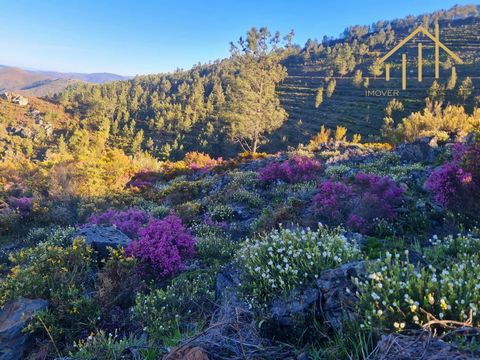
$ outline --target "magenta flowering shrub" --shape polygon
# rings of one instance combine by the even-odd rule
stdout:
[[[116,227],[127,235],[134,239],[138,237],[141,231],[151,219],[151,216],[146,212],[135,208],[131,208],[125,211],[119,211],[111,209],[99,215],[91,215],[87,221],[88,224],[107,225],[112,225]]]
[[[259,180],[266,182],[273,182],[279,180],[291,183],[296,183],[313,180],[321,173],[322,169],[321,163],[317,160],[304,157],[296,156],[282,163],[272,163],[259,170]]]
[[[328,180],[319,185],[317,194],[313,198],[312,205],[314,212],[320,219],[320,221],[333,225],[342,224],[346,224],[354,230],[363,233],[370,233],[376,219],[384,219],[391,220],[395,218],[397,214],[396,211],[400,206],[404,198],[404,190],[388,177],[362,173],[358,173],[353,180],[338,181]]]
[[[185,229],[180,218],[174,215],[170,215],[161,220],[155,219],[151,220],[145,228],[140,231],[140,235],[138,240],[132,242],[126,249],[126,254],[130,256],[134,256],[150,266],[161,277],[166,277],[180,270],[184,267],[184,260],[193,257],[195,253],[195,241],[189,231]]]
[[[480,199],[480,145],[466,147],[460,144],[456,144],[453,149],[453,159],[436,168],[430,175],[424,185],[425,189],[433,193],[433,196],[436,202],[447,209],[461,213],[478,217],[480,210],[480,205],[478,200]]]
[[[19,212],[20,216],[23,218],[27,217],[30,213],[32,209],[32,206],[33,198],[24,196],[22,197],[11,197],[7,200],[11,208],[14,209]]]

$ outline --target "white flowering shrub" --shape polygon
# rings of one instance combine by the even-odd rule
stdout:
[[[478,307],[480,303],[480,264],[477,256],[466,256],[450,263],[448,269],[439,270],[432,265],[420,269],[406,260],[401,260],[399,254],[393,256],[388,252],[386,258],[371,264],[369,274],[366,280],[355,278],[354,282],[358,289],[359,306],[365,313],[365,320],[364,325],[378,329],[391,329],[399,331],[408,328],[416,328],[426,325],[432,320],[447,320],[464,322],[471,318],[474,326],[480,326],[480,315]]]
[[[286,294],[291,290],[302,286],[315,280],[322,270],[336,267],[341,264],[360,258],[361,253],[356,244],[346,239],[341,228],[329,229],[320,225],[317,231],[299,228],[274,230],[267,234],[256,239],[246,241],[240,251],[240,260],[244,266],[246,275],[243,286],[247,300],[252,306],[266,307],[271,300]]]
[[[458,234],[457,236],[450,235],[441,239],[434,235],[429,241],[431,246],[424,250],[425,256],[428,262],[436,264],[438,266],[449,265],[453,258],[454,259],[462,258],[480,254],[480,238],[478,235],[478,231],[476,228],[471,234],[467,235]]]

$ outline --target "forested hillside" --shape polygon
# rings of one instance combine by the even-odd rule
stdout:
[[[430,92],[433,82],[433,45],[429,39],[417,39],[407,45],[409,87],[399,95],[403,110],[395,113],[396,120],[425,107],[425,97],[446,103],[465,104],[470,110],[478,99],[479,80],[478,51],[480,44],[478,7],[466,6],[421,16],[389,21],[380,21],[370,26],[354,26],[347,29],[340,39],[308,40],[304,47],[292,44],[293,34],[289,34],[273,52],[286,73],[272,80],[281,104],[288,116],[272,129],[273,135],[263,139],[263,150],[274,151],[305,142],[318,131],[322,124],[333,128],[337,125],[342,125],[372,140],[378,137],[385,115],[384,111],[391,97],[365,97],[365,89],[400,89],[400,52],[392,58],[392,79],[389,84],[384,81],[383,68],[374,62],[418,26],[422,24],[433,32],[434,20],[439,19],[441,40],[464,60],[464,65],[456,65],[457,79],[448,85],[452,62],[442,51],[441,57],[442,67],[440,80]],[[80,118],[96,121],[110,120],[110,139],[128,152],[136,152],[140,147],[159,157],[178,158],[190,150],[204,151],[216,156],[231,156],[241,150],[238,139],[232,131],[232,120],[224,110],[240,99],[234,85],[239,79],[239,68],[232,58],[196,66],[190,70],[166,74],[140,76],[131,80],[102,85],[76,84],[55,99]],[[416,41],[424,42],[424,82],[416,82]],[[458,95],[458,89],[468,76],[472,81],[472,93],[466,97]]]

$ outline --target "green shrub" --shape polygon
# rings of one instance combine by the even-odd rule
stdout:
[[[258,173],[254,171],[240,171],[236,170],[228,173],[231,179],[230,183],[228,185],[228,190],[234,190],[247,187],[250,188],[254,188],[260,185],[260,181],[258,178]]]
[[[38,314],[37,319],[41,319],[30,324],[29,331],[37,330],[42,331],[47,327],[56,341],[62,342],[73,339],[86,330],[93,329],[98,316],[98,308],[91,297],[84,295],[93,289],[93,278],[90,271],[95,267],[93,260],[93,252],[91,248],[85,245],[83,240],[77,238],[70,245],[63,247],[55,244],[53,239],[31,248],[23,249],[10,255],[11,267],[6,277],[0,279],[0,304],[4,304],[8,300],[21,297],[32,298],[41,298],[49,301],[49,310]]]
[[[332,177],[335,178],[342,178],[346,176],[351,170],[351,166],[350,168],[349,166],[342,164],[338,165],[331,165],[326,167],[325,171],[325,175],[330,178]]]
[[[253,209],[258,208],[262,206],[264,202],[263,200],[258,193],[246,190],[241,189],[233,193],[233,200],[237,202],[241,203]]]
[[[49,226],[47,227],[42,227],[32,228],[28,233],[25,239],[25,245],[29,246],[33,246],[39,243],[47,241],[52,245],[63,245],[75,231],[74,227]]]
[[[220,204],[218,205],[212,206],[208,208],[208,212],[212,220],[217,221],[224,221],[231,220],[235,218],[236,214],[235,210],[231,207],[227,205]]]
[[[292,198],[296,198],[304,200],[310,200],[317,190],[317,186],[316,182],[312,181],[308,181],[306,182],[297,183],[293,184],[283,183],[279,185],[274,187],[272,194],[276,202],[285,203],[287,199]]]
[[[70,354],[70,356],[77,360],[89,360],[93,359],[97,360],[128,359],[125,355],[125,351],[134,348],[141,348],[146,346],[146,339],[143,337],[138,337],[131,335],[124,337],[120,337],[116,334],[107,334],[101,330],[98,333],[89,335],[86,339],[74,343],[74,347],[78,350],[75,352]]]
[[[184,273],[173,279],[170,285],[163,288],[153,290],[148,294],[138,294],[136,298],[136,302],[132,310],[133,317],[141,321],[151,340],[156,341],[163,340],[166,344],[170,340],[178,338],[201,329],[205,323],[208,315],[213,310],[214,292],[214,274],[206,271],[198,271]]]
[[[252,306],[266,307],[271,300],[288,292],[295,288],[303,286],[315,280],[322,270],[333,268],[343,263],[360,258],[360,251],[355,243],[350,242],[344,237],[340,228],[331,230],[320,225],[316,232],[309,229],[296,228],[292,230],[286,229],[274,230],[256,239],[246,241],[238,254],[246,274],[243,284],[246,297]]]
[[[473,256],[480,254],[480,237],[474,233],[473,234],[465,235],[459,234],[456,236],[451,235],[447,236],[442,239],[438,238],[435,234],[429,241],[431,246],[424,249],[423,251],[428,263],[432,263],[439,267],[443,266],[447,267],[450,263],[462,258]]]
[[[212,226],[205,224],[198,224],[192,227],[192,231],[193,231],[197,240],[196,247],[198,257],[206,264],[210,266],[216,263],[226,263],[231,260],[238,246],[230,237],[230,235],[224,230],[216,226]]]

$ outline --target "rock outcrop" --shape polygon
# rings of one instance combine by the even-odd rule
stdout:
[[[113,226],[108,226],[90,225],[81,229],[72,235],[72,239],[79,237],[84,238],[86,243],[92,246],[93,249],[97,251],[100,257],[104,258],[108,257],[108,247],[116,248],[121,247],[125,247],[132,241],[129,237],[115,227]]]
[[[0,312],[0,360],[18,360],[22,359],[31,341],[31,334],[23,333],[23,329],[32,318],[36,312],[46,309],[48,305],[47,301],[39,299],[32,300],[32,299],[21,298],[14,301],[7,303]]]

